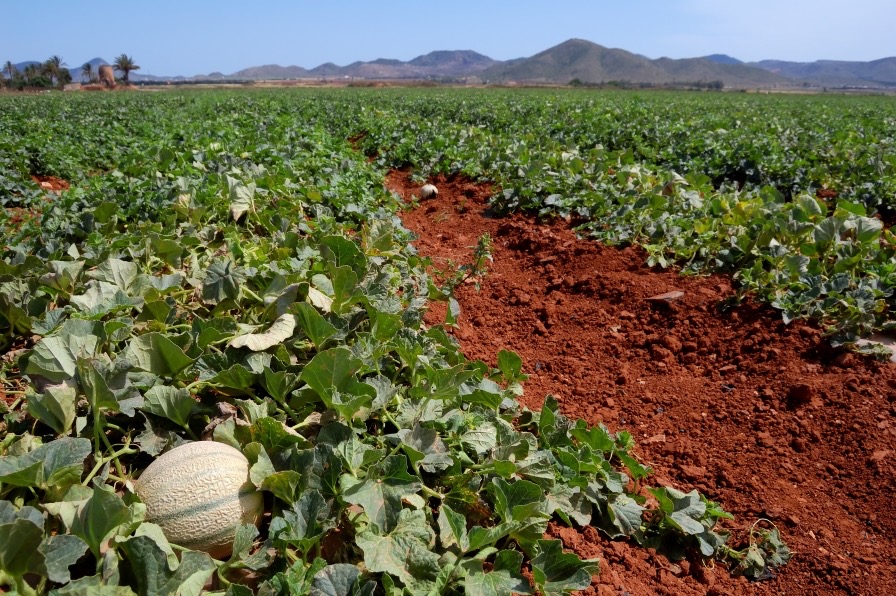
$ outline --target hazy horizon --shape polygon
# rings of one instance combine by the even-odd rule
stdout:
[[[867,61],[896,55],[896,39],[888,31],[896,19],[896,3],[879,0],[855,0],[847,10],[831,0],[776,2],[770,0],[734,1],[723,4],[710,0],[672,0],[662,3],[634,0],[622,6],[579,0],[557,0],[550,4],[524,0],[508,6],[498,2],[458,0],[448,8],[400,0],[386,5],[344,0],[323,5],[261,0],[250,7],[232,0],[180,2],[161,0],[151,5],[124,6],[105,0],[77,4],[61,0],[35,0],[4,7],[6,23],[24,23],[40,13],[39,26],[13,26],[0,39],[0,61],[17,63],[60,55],[71,69],[97,57],[110,61],[123,52],[134,58],[141,73],[162,76],[190,76],[215,72],[230,74],[249,67],[271,64],[312,68],[329,61],[340,65],[383,58],[409,60],[436,50],[473,50],[497,60],[527,57],[572,38],[582,38],[607,47],[620,48],[652,58],[685,58],[724,53],[744,61],[771,59],[805,62],[825,59]]]

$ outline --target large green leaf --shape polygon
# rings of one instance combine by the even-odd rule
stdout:
[[[174,571],[169,569],[168,556],[150,536],[133,536],[120,545],[130,564],[141,596],[161,594],[199,595],[208,579],[212,576],[216,568],[214,561],[208,554],[189,550],[183,554],[180,563]]]
[[[331,235],[326,237],[321,240],[321,253],[323,257],[338,267],[346,266],[352,269],[358,276],[362,276],[365,271],[367,263],[367,259],[357,244],[350,239],[343,236],[335,236]]]
[[[336,410],[345,418],[350,419],[358,415],[365,415],[376,394],[374,387],[356,380],[355,376],[364,363],[360,360],[354,357],[348,348],[340,347],[318,353],[303,369],[300,378],[318,393],[327,406]]]
[[[64,437],[43,445],[34,450],[22,455],[0,457],[0,482],[15,486],[46,488],[52,486],[64,488],[80,481],[85,459],[91,451],[90,440]]]
[[[436,431],[418,424],[412,429],[403,429],[391,436],[397,439],[414,468],[421,467],[424,471],[432,473],[446,469],[452,465],[454,461],[450,455],[447,446]]]
[[[558,540],[539,540],[537,554],[532,560],[532,572],[536,585],[545,596],[567,594],[577,590],[583,590],[590,585],[592,576],[598,574],[599,568],[597,560],[584,561],[574,554],[563,552],[562,543]]]
[[[51,427],[59,435],[67,435],[75,421],[77,413],[77,392],[73,387],[61,386],[48,386],[42,394],[30,392],[27,399],[27,407],[30,415]]]
[[[230,176],[225,176],[229,190],[230,210],[231,216],[234,221],[239,221],[243,215],[250,211],[254,210],[254,200],[256,189],[256,185],[254,182],[247,184]]]
[[[495,499],[495,512],[506,522],[523,521],[535,517],[547,517],[545,510],[546,506],[544,491],[537,485],[531,482],[523,480],[508,482],[502,478],[494,478],[489,488]]]
[[[72,521],[72,533],[82,539],[89,547],[95,557],[99,558],[104,544],[117,529],[122,524],[129,520],[131,516],[131,512],[127,506],[111,487],[100,484],[98,481],[94,481],[92,496],[78,509],[77,514]]]
[[[5,319],[9,332],[20,335],[28,334],[32,329],[32,325],[36,323],[24,308],[20,305],[16,303],[12,295],[8,294],[3,286],[7,284],[0,284],[0,319]],[[44,328],[35,326],[35,330]],[[4,326],[0,324],[0,331]]]
[[[464,581],[465,594],[469,596],[503,596],[511,594],[531,594],[531,589],[528,582],[521,572],[523,554],[517,551],[502,550],[497,553],[491,571],[485,571],[482,560],[474,559],[464,561],[462,565],[466,573],[466,577]]]
[[[42,518],[38,518],[41,523],[27,515],[17,515],[14,520],[0,523],[0,569],[12,576],[23,577],[26,573],[42,571],[44,564],[44,555],[38,550],[44,538],[44,530],[42,522]]]
[[[342,465],[332,446],[324,444],[318,444],[312,449],[304,449],[295,455],[290,467],[301,474],[300,490],[312,489],[320,491],[327,498],[331,498],[341,493],[340,482],[340,477],[342,473]]]
[[[132,287],[137,279],[140,272],[138,265],[132,262],[111,258],[102,263],[93,271],[89,273],[91,278],[111,284],[115,286],[124,292],[129,294]]]
[[[343,392],[348,390],[355,380],[354,375],[362,368],[363,362],[353,356],[350,350],[344,347],[338,347],[318,353],[302,370],[301,379],[322,396],[328,395],[333,389]]]
[[[296,304],[294,308],[300,326],[307,336],[319,350],[327,340],[337,333],[337,329],[331,324],[309,303],[302,302]]]
[[[28,363],[24,371],[25,374],[42,376],[53,382],[57,383],[70,379],[75,375],[78,359],[93,356],[96,352],[99,339],[93,335],[60,334],[43,338],[35,346],[28,358]]]
[[[85,261],[49,261],[48,264],[49,271],[40,277],[40,283],[54,289],[70,294],[83,269]]]
[[[259,417],[247,430],[244,426],[240,433],[240,438],[245,438],[245,442],[258,442],[273,457],[279,457],[289,450],[296,448],[305,448],[311,445],[306,438],[287,426],[281,421],[269,416]]]
[[[78,382],[91,408],[95,411],[103,409],[114,411],[119,410],[119,403],[113,391],[109,388],[103,363],[97,359],[90,359],[80,358],[77,364]]]
[[[279,371],[275,372],[266,366],[263,373],[262,382],[266,391],[278,402],[283,402],[287,400],[290,394],[299,384],[299,376],[295,374],[284,371]]]
[[[202,288],[202,299],[210,304],[216,304],[228,298],[235,301],[239,295],[240,285],[245,281],[246,277],[245,271],[238,267],[230,259],[222,259],[212,263],[205,272],[204,280]]]
[[[331,280],[333,288],[333,299],[331,307],[333,312],[337,314],[344,314],[350,305],[354,304],[362,296],[358,290],[358,275],[348,266],[334,268],[331,273]]]
[[[310,596],[352,596],[359,593],[357,583],[361,573],[357,565],[343,564],[330,565],[318,572],[314,575],[310,592]],[[369,593],[372,595],[372,581],[369,590],[362,593]]]
[[[140,299],[132,299],[120,288],[116,285],[102,281],[93,280],[87,284],[87,288],[84,293],[71,298],[71,304],[89,318],[97,318],[110,312],[128,310],[140,304]]]
[[[686,493],[670,487],[664,487],[657,489],[651,489],[651,493],[656,497],[660,505],[660,509],[667,515],[670,522],[679,530],[688,535],[695,535],[703,533],[706,529],[701,521],[706,512],[706,505],[696,490]]]
[[[390,532],[380,533],[370,529],[358,535],[356,540],[358,545],[363,550],[365,567],[373,572],[390,574],[402,582],[412,594],[425,593],[432,587],[440,572],[439,557],[432,549],[435,537],[427,522],[425,513],[421,510],[402,510]]]
[[[46,574],[50,581],[62,584],[68,583],[71,579],[69,568],[79,560],[88,550],[88,545],[78,537],[68,534],[58,534],[46,538],[40,546],[40,551],[43,555]]]
[[[309,490],[304,492],[291,509],[283,511],[282,516],[275,517],[271,522],[270,535],[275,541],[289,544],[297,547],[301,553],[309,553],[314,545],[318,543],[325,533],[335,525],[332,520],[327,518],[331,509],[319,491]]]
[[[438,524],[440,542],[443,548],[448,549],[456,545],[462,553],[469,551],[469,543],[465,517],[459,513],[455,511],[447,504],[442,504],[439,510]]]
[[[133,338],[129,344],[126,353],[126,358],[132,362],[136,368],[164,377],[174,377],[192,363],[192,359],[185,354],[181,348],[170,339],[161,333],[152,332]]]
[[[188,426],[189,418],[198,408],[198,403],[187,390],[166,386],[154,386],[147,391],[142,409],[148,412],[168,419],[185,428]]]
[[[608,501],[606,507],[606,516],[600,520],[600,528],[611,538],[619,538],[633,535],[641,529],[642,519],[644,508],[632,498],[624,494],[617,494]]]
[[[270,492],[279,499],[290,505],[294,505],[296,492],[300,484],[301,479],[301,475],[297,472],[293,470],[283,470],[266,476],[262,482],[261,487],[262,489]]]
[[[421,481],[407,471],[408,461],[403,455],[392,455],[369,468],[366,479],[362,481],[347,475],[342,477],[343,497],[346,502],[361,506],[371,521],[383,532],[387,532],[394,528],[402,511],[402,499],[415,494],[421,489]]]

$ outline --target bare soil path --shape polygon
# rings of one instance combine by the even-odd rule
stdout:
[[[652,481],[687,490],[695,487],[735,515],[735,539],[743,540],[750,525],[762,517],[775,522],[795,555],[777,578],[751,585],[719,568],[686,561],[676,563],[624,542],[608,540],[593,529],[551,528],[551,532],[583,556],[600,558],[602,570],[587,593],[643,595],[662,594],[889,594],[896,585],[896,520],[893,503],[896,456],[896,364],[882,364],[831,348],[814,326],[799,322],[787,326],[771,307],[747,303],[723,312],[717,306],[734,294],[730,280],[723,276],[683,277],[674,271],[648,268],[639,249],[606,247],[577,237],[564,221],[545,224],[523,216],[490,218],[486,204],[492,189],[461,179],[435,179],[440,195],[403,214],[404,224],[420,236],[415,247],[439,269],[469,262],[479,235],[491,234],[494,260],[478,291],[471,283],[457,290],[462,316],[454,333],[467,357],[494,364],[499,349],[518,351],[530,376],[522,401],[537,409],[547,393],[557,397],[565,414],[634,433],[640,457],[656,471]],[[407,199],[420,191],[405,172],[392,172],[386,186]],[[444,321],[444,305],[438,304],[427,314],[430,325]]]

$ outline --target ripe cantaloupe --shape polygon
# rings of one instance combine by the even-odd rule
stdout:
[[[248,478],[249,462],[240,451],[228,445],[211,441],[198,441],[182,445],[167,452],[153,462],[143,473],[135,484],[135,491],[147,508],[146,521],[159,525],[170,542],[187,548],[206,552],[217,559],[230,555],[237,528],[247,523],[259,524],[263,509],[263,498]]]

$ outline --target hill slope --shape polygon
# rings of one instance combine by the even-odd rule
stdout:
[[[458,50],[454,51],[435,51],[415,58],[407,62],[393,59],[378,59],[371,61],[358,61],[342,67],[329,61],[309,70],[297,66],[283,67],[276,65],[268,65],[243,69],[232,74],[230,78],[267,79],[310,78],[358,78],[381,79],[421,79],[437,77],[467,77],[499,63],[491,58],[470,50]]]
[[[809,63],[803,63],[772,60],[766,60],[750,64],[786,77],[803,80],[822,86],[896,87],[896,56],[867,62],[823,60]]]
[[[274,64],[265,65],[246,68],[232,74],[229,78],[246,79],[278,79],[301,78],[310,76],[308,70],[299,66],[289,66],[285,67]]]
[[[780,76],[758,68],[737,64],[725,64],[703,58],[677,59],[662,58],[654,60],[620,49],[611,49],[582,39],[571,39],[531,57],[511,64],[501,64],[485,70],[480,76],[497,81],[524,81],[558,83],[565,83],[575,79],[588,83],[619,81],[654,84],[720,81],[730,86],[746,86],[786,84],[790,82]]]

